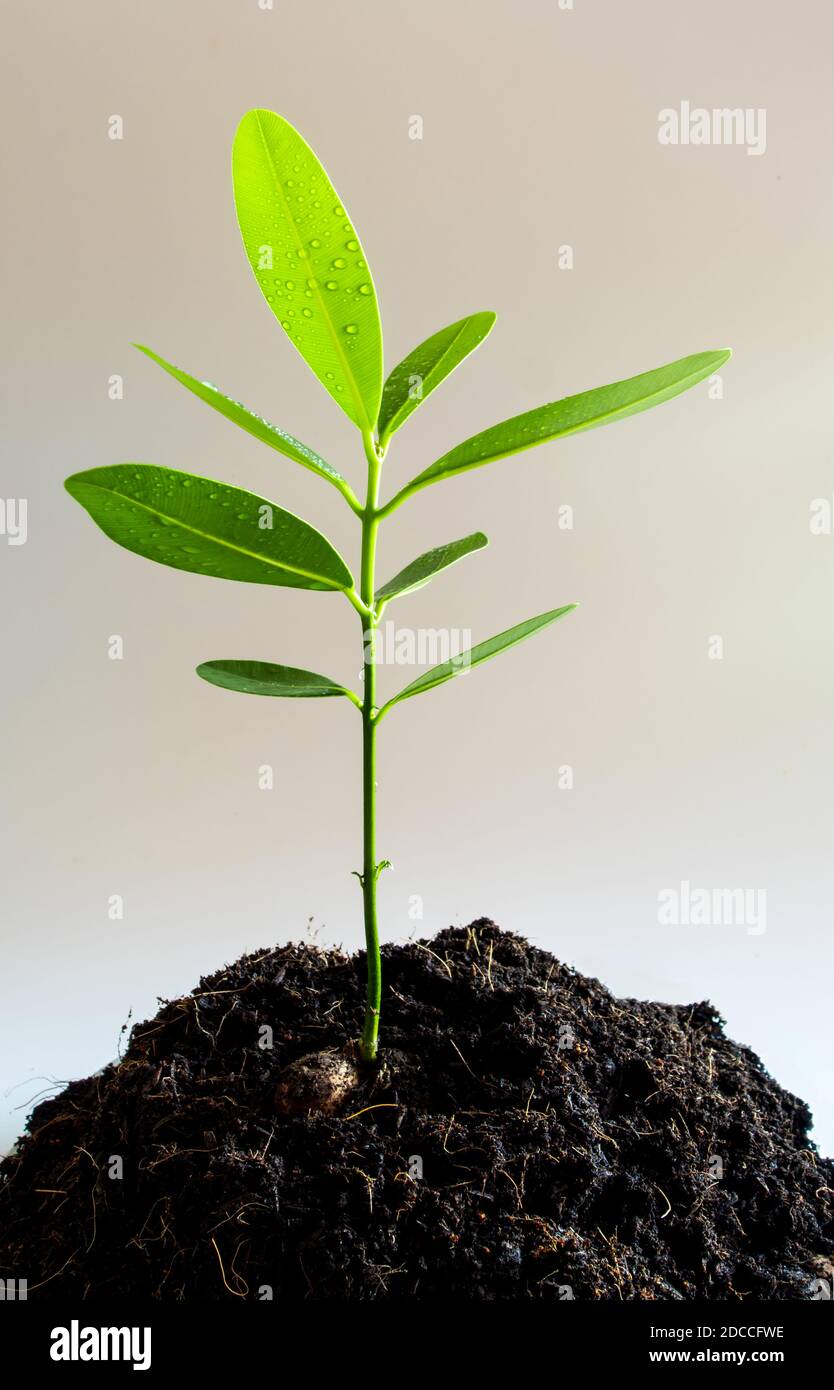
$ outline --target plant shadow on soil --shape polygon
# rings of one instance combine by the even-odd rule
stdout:
[[[799,1300],[832,1271],[834,1163],[819,1157],[808,1138],[811,1117],[805,1104],[777,1086],[750,1050],[727,1039],[716,1011],[707,1002],[684,1007],[626,1000],[483,918],[424,942],[384,948],[383,1067],[365,1074],[337,1115],[278,1113],[275,1088],[282,1070],[307,1052],[350,1047],[363,1013],[365,958],[296,944],[245,956],[134,1028],[123,1061],[39,1104],[17,1152],[0,1165],[0,1274],[28,1278],[30,1299],[144,1297],[161,1300],[449,1298],[483,1299]]]

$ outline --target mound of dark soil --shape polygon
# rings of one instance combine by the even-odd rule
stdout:
[[[275,1096],[279,1072],[304,1053],[350,1044],[362,1018],[364,958],[294,945],[244,957],[134,1029],[124,1060],[37,1106],[18,1152],[0,1167],[0,1274],[28,1278],[30,1298],[140,1296],[169,1300],[444,1297],[550,1299],[804,1299],[813,1280],[830,1272],[834,1167],[808,1143],[809,1111],[770,1078],[754,1054],[724,1037],[721,1020],[708,1003],[682,1007],[616,999],[602,986],[484,920],[426,942],[385,948],[384,1065],[362,1079],[339,1116],[278,1114]]]

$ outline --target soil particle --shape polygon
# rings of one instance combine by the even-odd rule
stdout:
[[[383,1046],[378,1069],[357,1068],[350,1052],[364,1013],[364,957],[294,945],[250,955],[203,980],[191,995],[163,1004],[154,1020],[135,1026],[124,1059],[37,1106],[17,1153],[0,1164],[0,1275],[28,1279],[29,1298],[142,1296],[164,1300],[383,1298],[736,1300],[805,1299],[834,1254],[834,1166],[809,1143],[809,1109],[774,1083],[752,1051],[727,1039],[717,1012],[707,1003],[679,1006],[623,1000],[520,938],[482,920],[425,942],[384,948]]]

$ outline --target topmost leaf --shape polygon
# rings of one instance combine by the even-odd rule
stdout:
[[[319,160],[300,135],[284,118],[265,109],[247,112],[237,130],[233,151],[233,176],[237,214],[246,253],[263,294],[279,321],[314,373],[353,422],[364,432],[375,427],[382,391],[382,344],[379,311],[371,274],[359,240],[342,203]]]

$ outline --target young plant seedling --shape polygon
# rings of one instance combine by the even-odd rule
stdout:
[[[624,418],[674,397],[713,374],[731,356],[728,350],[702,352],[620,381],[529,410],[493,426],[452,447],[384,502],[379,496],[383,463],[395,432],[492,330],[496,315],[488,311],[467,315],[423,341],[384,380],[380,316],[373,279],[356,230],[321,163],[296,130],[281,115],[256,109],[242,119],[233,146],[233,178],[237,214],[246,254],[266,302],[312,371],[360,433],[367,468],[364,501],[360,501],[346,477],[312,449],[261,416],[137,343],[142,352],[221,415],[336,488],[361,523],[361,555],[358,584],[341,555],[317,529],[269,500],[228,484],[162,467],[132,462],[74,473],[65,486],[110,539],[129,550],[170,567],[225,579],[343,594],[361,619],[365,672],[361,696],[333,678],[261,660],[222,659],[201,663],[196,672],[206,681],[229,690],[263,696],[300,698],[345,697],[360,711],[363,743],[363,860],[360,878],[367,949],[367,1002],[358,1051],[367,1063],[377,1057],[381,993],[377,882],[388,861],[376,859],[376,751],[379,726],[394,707],[445,682],[552,625],[576,607],[568,602],[524,621],[427,671],[380,705],[375,657],[377,628],[386,605],[423,586],[444,569],[488,544],[481,531],[429,549],[380,586],[375,573],[379,525],[421,490],[462,473],[559,438]]]

